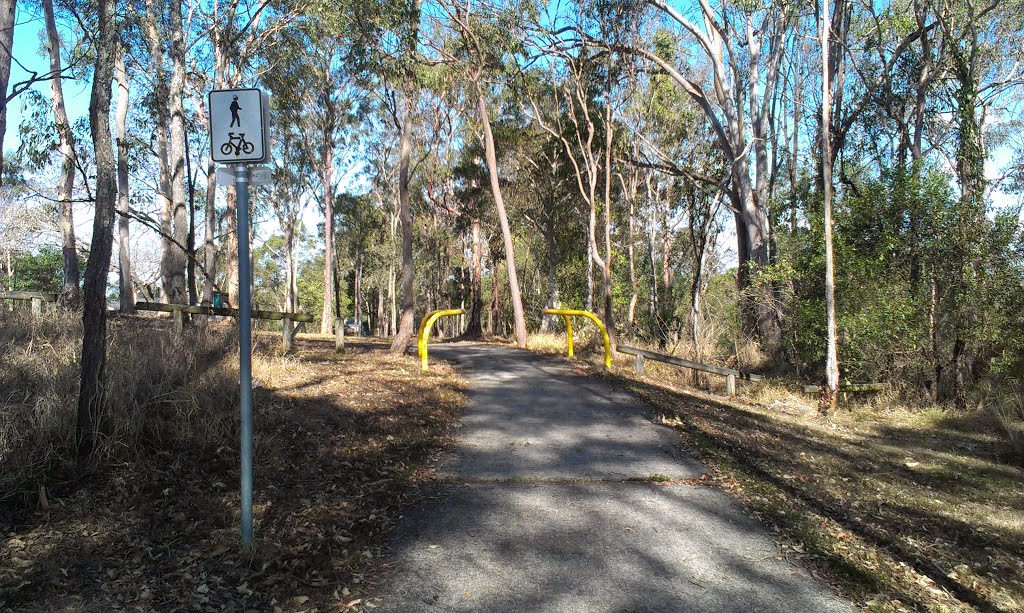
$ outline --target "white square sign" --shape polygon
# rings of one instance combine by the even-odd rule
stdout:
[[[269,98],[258,88],[215,90],[209,93],[210,132],[212,157],[215,162],[226,164],[255,163],[265,162],[268,156],[269,120]]]

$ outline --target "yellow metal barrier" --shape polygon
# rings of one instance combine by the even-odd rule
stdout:
[[[589,318],[596,324],[602,333],[605,352],[605,363],[606,369],[611,370],[611,354],[610,339],[605,326],[601,320],[593,313],[584,310],[562,309],[543,309],[545,314],[561,315],[565,322],[567,331],[567,335],[568,357],[574,357],[573,331],[571,317],[578,316]]]
[[[443,309],[429,312],[423,319],[419,328],[418,337],[418,354],[421,360],[421,372],[428,372],[428,338],[430,330],[437,319],[446,316],[462,315],[466,312],[462,309]]]

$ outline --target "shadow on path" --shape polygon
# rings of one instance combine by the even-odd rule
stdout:
[[[719,491],[678,482],[703,475],[703,467],[680,453],[677,434],[648,420],[644,408],[626,393],[605,382],[577,374],[561,360],[504,347],[463,343],[432,347],[432,355],[455,363],[470,381],[470,397],[456,449],[442,471],[449,481],[437,484],[434,501],[407,515],[396,532],[393,555],[398,566],[375,603],[383,611],[847,611],[851,608],[795,566],[782,562],[772,540]],[[654,475],[671,477],[676,483],[638,482]]]

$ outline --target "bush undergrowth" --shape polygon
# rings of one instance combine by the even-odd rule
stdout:
[[[93,458],[93,467],[135,461],[156,450],[192,447],[208,448],[232,443],[237,427],[238,378],[237,371],[237,333],[227,326],[195,327],[175,336],[166,320],[140,317],[116,317],[108,322],[108,360],[106,365],[105,412],[98,427],[98,448]],[[23,313],[0,313],[0,405],[0,503],[26,503],[47,479],[77,471],[74,445],[82,328],[79,314],[59,310],[34,319]],[[257,376],[275,360],[267,351],[259,351],[258,340],[253,362]]]

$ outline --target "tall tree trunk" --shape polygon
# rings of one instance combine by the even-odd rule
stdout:
[[[225,200],[226,206],[224,216],[226,222],[224,251],[225,255],[225,273],[227,293],[232,304],[237,304],[237,298],[239,294],[238,249],[237,204],[237,198],[233,186],[226,190]]]
[[[83,342],[81,358],[81,380],[77,411],[76,436],[78,455],[83,458],[92,454],[95,443],[95,431],[101,420],[104,397],[104,370],[106,355],[106,287],[112,247],[114,216],[117,198],[115,165],[109,118],[116,43],[115,30],[115,0],[100,0],[95,64],[89,109],[89,113],[96,167],[95,210],[90,252],[86,267],[84,283]]]
[[[376,291],[377,299],[376,321],[375,334],[379,337],[385,337],[386,333],[384,290],[383,288],[378,286]]]
[[[413,223],[409,199],[411,141],[413,104],[412,95],[407,93],[405,97],[406,101],[399,155],[399,215],[401,224],[402,244],[401,285],[401,308],[397,332],[391,346],[391,352],[398,355],[403,354],[414,333],[414,284],[413,251],[412,247],[413,237]]]
[[[648,228],[648,234],[647,254],[650,266],[650,279],[648,309],[648,321],[649,329],[653,337],[661,342],[663,337],[658,319],[658,313],[659,297],[656,238],[656,225],[658,203],[657,194],[657,187],[653,185],[653,172],[648,171],[645,181],[648,210],[647,224]]]
[[[985,159],[982,124],[978,117],[979,93],[975,75],[976,62],[973,51],[965,58],[963,50],[953,53],[957,89],[956,96],[957,139],[956,160],[956,172],[960,188],[960,205],[957,209],[956,230],[959,255],[951,292],[955,326],[952,360],[953,376],[953,399],[961,411],[967,407],[967,387],[973,376],[973,363],[977,348],[977,306],[985,268],[982,255],[985,229],[987,225],[986,215],[984,163]]]
[[[794,85],[793,115],[792,119],[793,125],[788,162],[789,168],[790,188],[789,201],[790,199],[789,223],[791,236],[795,238],[798,226],[797,215],[799,202],[797,188],[798,181],[799,145],[799,132],[802,109],[802,83]],[[794,70],[794,80],[798,72]]]
[[[115,68],[118,90],[116,115],[118,202],[119,287],[120,309],[122,313],[135,313],[135,294],[132,280],[129,221],[130,204],[128,164],[128,145],[126,131],[126,125],[129,106],[130,87],[125,65],[123,48],[119,48]]]
[[[225,201],[226,205],[224,217],[226,221],[225,237],[223,248],[225,259],[225,289],[230,301],[237,301],[239,287],[238,256],[237,199],[233,184],[225,188]],[[233,37],[226,34],[222,27],[215,25],[212,29],[211,36],[214,43],[212,47],[214,55],[214,77],[217,87],[224,88],[233,85],[229,79],[229,73],[231,52],[230,45]],[[207,221],[215,220],[215,200],[216,188],[207,193]],[[238,3],[233,1],[228,8],[226,17],[222,17],[224,23],[232,23]],[[215,187],[215,166],[211,158],[208,162],[208,182]],[[208,246],[213,247],[212,237],[208,235]],[[208,274],[213,275],[216,267],[209,267]],[[207,258],[214,258],[212,247]]]
[[[500,187],[494,141],[484,95],[478,80],[479,74],[476,81],[478,110],[484,134],[485,156],[492,194],[502,233],[504,245],[504,251],[513,311],[515,335],[518,348],[526,348],[527,334],[524,311],[516,269],[514,246],[505,206]]]
[[[415,71],[410,69],[407,73],[403,97],[403,115],[399,154],[399,214],[402,236],[401,295],[401,313],[397,331],[390,348],[391,353],[398,355],[404,354],[406,347],[413,337],[415,323],[413,249],[413,223],[409,199],[410,167],[412,129],[417,97],[415,93]],[[421,11],[421,0],[410,0],[409,24],[410,28],[407,43],[407,61],[413,62],[417,56]]]
[[[820,406],[823,413],[835,410],[838,402],[839,371],[837,355],[837,329],[835,299],[835,283],[832,226],[832,154],[830,150],[831,144],[831,89],[832,83],[829,72],[829,43],[831,23],[829,19],[829,0],[821,2],[822,19],[820,24],[823,75],[822,88],[821,116],[822,136],[821,140],[822,192],[824,208],[824,222],[826,269],[825,292],[827,319],[826,382]]]
[[[325,224],[324,235],[324,282],[323,305],[321,323],[321,334],[330,334],[334,333],[335,303],[337,298],[335,290],[336,264],[336,257],[334,251],[334,204],[333,181],[333,146],[330,154],[324,153],[323,165],[321,169],[321,180],[323,187]]]
[[[781,338],[781,330],[775,306],[774,292],[769,283],[757,278],[757,272],[766,269],[769,264],[769,232],[767,214],[764,208],[757,204],[748,179],[734,176],[734,182],[741,185],[730,194],[734,205],[737,236],[737,252],[738,258],[737,285],[741,300],[741,320],[746,333],[760,341],[763,348],[771,352],[778,348]]]
[[[612,151],[614,130],[613,119],[613,109],[611,103],[606,103],[605,126],[605,159],[604,214],[604,225],[603,230],[605,251],[602,268],[604,303],[604,322],[609,338],[612,352],[616,352],[617,342],[617,335],[614,318],[612,284],[612,263],[613,255],[611,239],[611,213]],[[606,93],[606,101],[611,99],[610,85]]]
[[[704,284],[703,277],[706,255],[706,249],[695,264],[695,270],[691,285],[690,314],[690,330],[693,347],[693,360],[699,362],[703,361],[703,354],[700,340],[701,332],[701,310]],[[692,373],[694,386],[698,386],[702,383],[701,372],[694,369]]]
[[[212,296],[216,281],[216,251],[214,239],[216,235],[217,222],[216,209],[216,195],[217,191],[216,174],[216,165],[211,155],[207,155],[206,170],[206,187],[204,215],[203,246],[203,269],[204,277],[200,303],[207,305],[212,304]],[[194,99],[194,105],[200,125],[208,125],[205,103],[200,100]]]
[[[501,332],[500,327],[501,285],[499,277],[499,260],[495,260],[492,269],[491,295],[489,304],[487,326],[487,334],[490,336],[498,336]]]
[[[289,222],[283,225],[285,255],[286,277],[286,309],[290,312],[298,312],[298,299],[297,276],[295,256],[295,227],[291,220],[287,220]]]
[[[76,147],[75,138],[66,111],[62,86],[61,43],[56,24],[52,0],[42,0],[45,18],[50,71],[51,99],[62,161],[57,193],[60,215],[60,227],[62,239],[62,258],[63,270],[62,289],[60,297],[62,304],[74,308],[80,301],[80,279],[73,216],[73,196],[76,165]]]
[[[547,275],[548,279],[547,297],[545,303],[546,308],[556,309],[561,307],[557,281],[557,267],[559,260],[559,256],[555,233],[554,222],[549,214],[545,229],[545,238],[547,245]],[[541,319],[541,332],[550,332],[556,329],[558,316],[546,313]]]
[[[185,71],[185,48],[182,21],[182,0],[171,0],[169,8],[171,41],[169,49],[172,69],[168,93],[170,143],[168,160],[170,176],[172,207],[173,241],[171,245],[171,255],[169,259],[171,291],[170,302],[184,305],[189,302],[186,290],[186,277],[187,255],[183,246],[188,242],[189,230],[189,217],[186,196],[186,140],[183,102]]]
[[[394,263],[390,263],[388,273],[388,285],[389,313],[388,318],[387,336],[392,336],[397,333],[397,300],[396,285],[397,281]]]
[[[628,309],[627,322],[628,320],[628,337],[630,342],[634,341],[636,326],[635,320],[636,308],[639,296],[635,262],[635,223],[636,205],[635,207],[636,194],[635,183],[632,192],[629,196],[630,207],[628,225],[628,247],[629,277],[631,289],[631,296]]]
[[[150,52],[153,83],[154,126],[158,166],[157,199],[160,216],[161,249],[160,268],[161,292],[163,302],[174,302],[173,272],[174,268],[174,247],[171,241],[173,234],[172,224],[173,204],[171,197],[168,136],[169,114],[169,92],[165,82],[163,41],[160,35],[160,19],[163,14],[163,5],[158,12],[154,0],[146,0],[146,31]]]
[[[15,18],[17,5],[17,0],[0,0],[0,143],[2,143],[6,134],[7,118],[7,104],[6,99],[11,69],[14,35]],[[4,168],[3,147],[0,145],[0,185],[2,185]]]
[[[361,254],[357,254],[354,269],[353,292],[353,313],[357,331],[355,336],[363,337],[362,329],[363,315],[362,288],[362,281],[363,267]]]
[[[471,240],[472,258],[470,280],[470,313],[464,336],[470,339],[475,339],[483,337],[482,322],[483,301],[482,296],[482,276],[483,272],[482,259],[482,253],[483,247],[481,233],[481,220],[476,216],[472,221]]]

